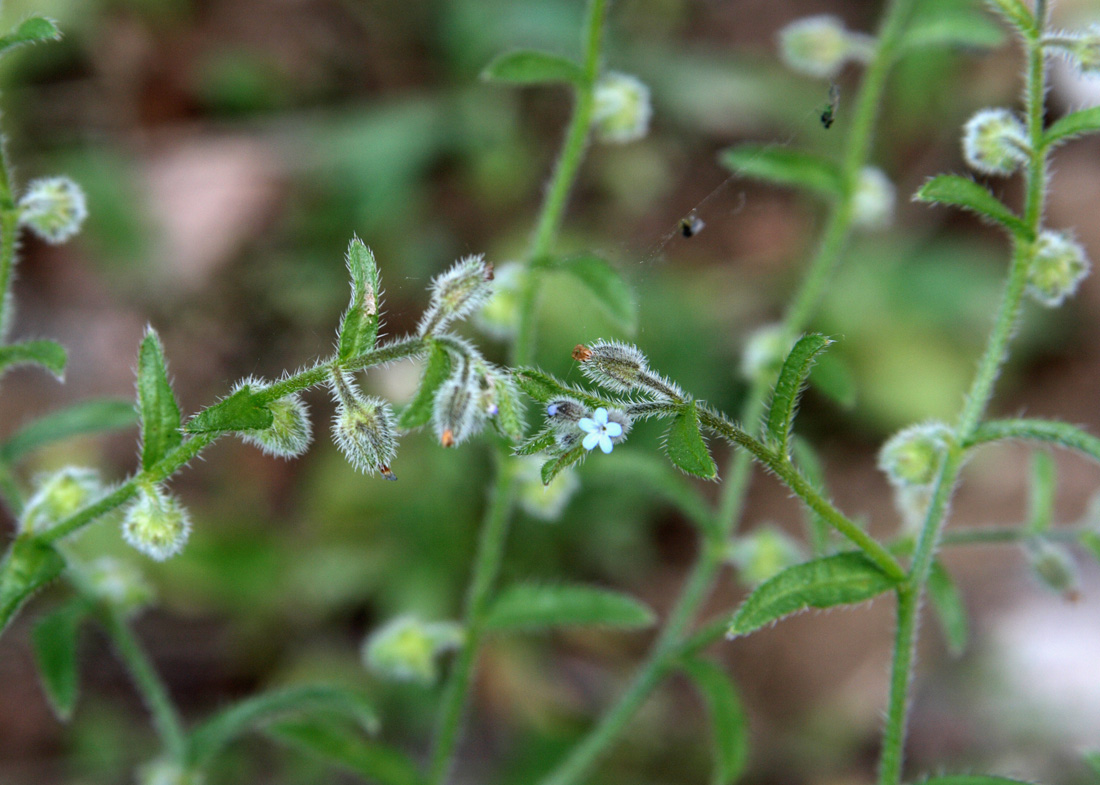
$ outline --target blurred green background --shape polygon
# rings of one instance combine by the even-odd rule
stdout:
[[[87,189],[91,217],[77,242],[54,249],[27,238],[18,275],[15,335],[58,338],[71,352],[66,385],[29,370],[10,374],[0,392],[0,437],[35,415],[92,395],[132,396],[134,356],[146,322],[161,332],[184,411],[197,411],[249,373],[270,378],[328,352],[347,293],[342,253],[354,231],[374,249],[382,269],[387,334],[415,326],[430,278],[463,254],[484,252],[497,265],[522,255],[570,107],[563,89],[510,89],[479,82],[479,71],[497,52],[524,45],[577,55],[581,0],[7,0],[3,28],[33,11],[58,19],[65,40],[16,52],[0,69],[4,129],[19,179],[67,172]],[[110,520],[80,539],[83,553],[114,553],[141,564],[161,598],[137,628],[188,718],[267,686],[320,677],[367,689],[383,709],[384,739],[423,755],[437,691],[376,681],[358,663],[362,636],[399,612],[437,619],[458,617],[491,467],[484,443],[445,452],[424,432],[403,439],[392,484],[354,474],[326,438],[331,404],[322,390],[308,396],[318,441],[305,458],[288,464],[226,439],[173,482],[197,524],[184,555],[158,566],[127,550]],[[836,124],[827,132],[817,120],[829,85],[788,74],[774,56],[775,31],[800,15],[836,12],[855,30],[873,30],[880,2],[620,0],[612,5],[605,63],[651,85],[655,118],[648,138],[626,146],[592,146],[570,206],[559,250],[594,250],[614,262],[636,289],[641,311],[637,341],[658,368],[716,406],[735,413],[746,386],[737,369],[746,335],[778,317],[818,234],[821,207],[788,191],[732,179],[715,162],[719,150],[748,139],[837,152],[859,73],[844,72]],[[875,159],[899,187],[895,230],[857,237],[814,327],[840,339],[829,360],[854,393],[843,406],[811,390],[798,426],[822,451],[837,504],[887,537],[898,525],[886,481],[873,469],[876,446],[893,431],[919,419],[954,416],[985,338],[1007,260],[1003,237],[962,214],[910,204],[907,198],[929,175],[962,170],[958,129],[975,109],[1017,100],[1020,56],[1008,45],[992,52],[919,51],[900,63],[882,114]],[[1033,585],[1015,548],[948,553],[974,618],[973,644],[962,660],[948,660],[937,628],[926,625],[912,719],[911,770],[991,770],[1058,783],[1088,782],[1077,751],[1100,745],[1098,567],[1082,563],[1084,598],[1073,606]],[[802,617],[714,651],[739,679],[752,717],[751,783],[860,783],[872,781],[891,634],[891,605],[884,599],[865,609]],[[588,632],[495,641],[484,651],[461,767],[465,782],[528,783],[548,768],[617,692],[651,635]],[[133,768],[157,752],[142,709],[102,635],[83,636],[82,699],[70,726],[54,721],[34,677],[27,619],[52,601],[47,592],[0,641],[0,784],[130,783]],[[503,577],[584,580],[633,592],[664,613],[695,551],[694,531],[676,512],[599,471],[581,468],[582,489],[557,524],[521,517],[511,534]],[[1074,302],[1055,313],[1029,306],[995,411],[1064,418],[1100,432],[1100,287],[1087,280]],[[674,681],[654,695],[592,783],[703,783],[709,767],[704,715],[687,686]],[[581,379],[568,354],[575,343],[619,335],[584,291],[552,279],[544,290],[539,325],[539,363],[573,382]],[[1026,453],[1008,448],[980,454],[971,464],[953,519],[970,524],[1018,522],[1024,514]],[[1095,259],[1100,257],[1100,139],[1059,150],[1048,224],[1074,228]],[[239,744],[212,783],[321,783],[354,781],[257,740]],[[114,480],[134,469],[135,432],[83,440],[35,455],[23,477],[68,463],[100,466]],[[786,491],[762,475],[753,486],[745,529],[771,523],[797,535],[801,516]],[[1079,520],[1100,474],[1060,455],[1059,519]],[[1076,80],[1058,63],[1051,112],[1100,101],[1100,80]],[[413,394],[418,368],[403,363],[371,374],[364,386],[398,403]],[[1091,0],[1063,1],[1056,10],[1063,25],[1100,12]],[[733,609],[745,589],[727,574],[709,612]],[[659,432],[642,424],[622,451],[655,454]],[[707,228],[689,241],[673,235],[679,220],[696,206]],[[935,0],[924,14],[981,5],[967,0]],[[1017,181],[990,183],[1011,204],[1020,197]],[[495,360],[505,347],[469,331]]]

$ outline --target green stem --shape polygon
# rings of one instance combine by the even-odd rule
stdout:
[[[173,760],[180,761],[184,759],[186,747],[186,737],[181,720],[173,702],[147,654],[124,620],[115,612],[107,610],[100,616],[120,656],[152,716],[153,723],[165,749]]]
[[[9,172],[9,164],[5,145],[0,138],[0,342],[4,341],[11,314],[7,312],[11,299],[10,293],[13,269],[15,264],[17,237],[19,229],[19,211],[14,199],[14,194]]]
[[[910,596],[904,602],[899,588],[897,639],[890,683],[890,693],[880,762],[879,785],[899,785],[903,772],[906,717],[909,709],[911,674],[917,637],[917,620],[926,583],[943,531],[951,498],[964,462],[964,449],[960,446],[969,443],[980,425],[993,394],[995,383],[1008,356],[1010,344],[1020,313],[1032,251],[1030,244],[1017,240],[1007,282],[988,342],[956,426],[954,443],[943,460],[917,544],[904,591]],[[1036,0],[1036,34],[1026,36],[1028,60],[1026,93],[1028,133],[1034,152],[1027,166],[1024,220],[1031,233],[1037,236],[1041,227],[1047,175],[1046,153],[1042,145],[1046,69],[1041,40],[1045,23],[1045,2]]]

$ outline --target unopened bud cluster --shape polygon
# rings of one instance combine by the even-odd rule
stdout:
[[[600,340],[588,346],[579,345],[574,348],[572,357],[579,362],[582,372],[587,378],[609,390],[620,393],[638,391],[660,400],[682,400],[683,392],[673,383],[650,370],[646,356],[635,346],[621,342]]]
[[[312,428],[307,407],[299,394],[295,393],[266,404],[273,417],[272,425],[264,429],[240,431],[237,433],[243,441],[258,447],[268,454],[285,458],[293,458],[302,455],[308,448],[312,441]],[[269,385],[251,377],[243,380],[234,387],[234,393],[247,386],[255,393],[261,391]]]
[[[898,432],[885,443],[880,451],[878,465],[895,486],[928,486],[934,481],[942,461],[952,441],[952,431],[946,424],[938,422],[928,422],[911,426]]]
[[[403,616],[392,620],[369,636],[363,646],[362,655],[364,663],[369,669],[382,677],[397,681],[412,682],[428,686],[436,682],[439,674],[438,659],[441,654],[459,647],[464,639],[463,627],[453,622],[425,622],[414,616]]]
[[[49,177],[35,180],[29,183],[19,202],[19,222],[46,242],[53,244],[63,243],[78,233],[87,215],[86,199],[80,186],[68,177]]]
[[[847,30],[840,19],[831,15],[816,15],[797,20],[784,27],[779,34],[779,48],[781,59],[794,71],[818,78],[835,78],[848,61],[867,62],[874,53],[874,38]]]
[[[1033,299],[1048,307],[1057,307],[1076,291],[1079,284],[1087,275],[1090,269],[1090,263],[1082,246],[1073,240],[1065,233],[1048,230],[1041,232],[1034,245],[1033,255],[1028,270],[1027,290]]]
[[[499,416],[501,400],[518,401],[518,393],[511,375],[485,360],[471,344],[451,334],[439,339],[447,352],[451,363],[450,375],[437,392],[433,401],[432,424],[435,434],[444,447],[456,446],[482,431],[490,419]]]
[[[418,328],[418,334],[422,337],[438,334],[454,321],[464,318],[485,303],[491,295],[494,276],[493,265],[485,261],[482,255],[464,257],[447,271],[433,279],[430,289],[431,299]]]
[[[606,454],[611,452],[614,446],[625,440],[632,426],[632,419],[622,410],[599,407],[594,411],[576,400],[569,398],[562,398],[550,402],[546,408],[546,423],[555,436],[555,453],[562,454],[581,445],[588,452],[598,447]]]
[[[84,576],[88,588],[99,601],[111,607],[125,617],[130,617],[153,601],[153,591],[138,568],[130,562],[108,557],[102,557],[83,568]]]
[[[89,468],[70,466],[38,479],[36,491],[27,502],[20,520],[20,530],[25,533],[39,533],[70,517],[102,493],[103,487],[97,472]]]
[[[364,396],[358,389],[350,375],[336,369],[329,377],[337,404],[332,424],[332,438],[345,457],[358,471],[368,474],[379,474],[389,480],[397,479],[389,466],[396,454],[397,444],[395,418],[390,404],[378,398]]]
[[[1025,126],[1012,111],[1002,108],[980,110],[964,125],[963,144],[964,158],[969,166],[982,173],[1004,176],[1010,175],[1026,164],[1032,153]]]
[[[185,545],[191,530],[191,522],[188,513],[176,497],[168,493],[159,485],[148,484],[140,487],[137,498],[127,506],[122,525],[122,534],[127,543],[156,561],[163,561],[179,553]]]
[[[626,143],[643,138],[647,133],[652,113],[649,88],[635,76],[610,71],[599,78],[595,86],[594,97],[593,122],[598,136],[603,142]]]
[[[1084,74],[1090,76],[1100,74],[1100,24],[1092,24],[1084,30],[1079,32],[1064,32],[1054,33],[1044,36],[1043,42],[1046,47],[1062,55]]]

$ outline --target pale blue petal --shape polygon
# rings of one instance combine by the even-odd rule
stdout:
[[[612,438],[617,438],[621,436],[623,432],[622,425],[616,422],[609,422],[606,427],[605,430],[608,436]]]
[[[591,433],[597,431],[600,427],[593,419],[586,417],[579,419],[577,425],[582,430]]]
[[[600,433],[592,432],[585,436],[582,442],[582,446],[587,450],[592,450],[601,439]]]
[[[608,421],[608,414],[607,409],[603,407],[600,407],[595,410],[594,417],[595,421],[601,425],[606,425]]]
[[[599,445],[601,450],[606,454],[612,453],[613,445],[609,436],[605,433],[599,437]],[[586,437],[586,442],[589,437]]]

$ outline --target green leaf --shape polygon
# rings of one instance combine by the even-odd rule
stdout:
[[[893,588],[897,583],[859,552],[847,552],[813,560],[787,569],[757,587],[737,611],[732,620],[728,632],[728,637],[745,635],[786,616],[813,608],[825,608],[867,601]]]
[[[967,449],[985,443],[1006,440],[1036,441],[1051,444],[1076,451],[1100,463],[1100,439],[1075,426],[1063,422],[1034,419],[1008,419],[983,422],[964,445]]]
[[[941,775],[924,780],[918,785],[1034,785],[1026,781],[990,775]]]
[[[422,426],[431,420],[434,400],[440,387],[447,379],[451,372],[451,362],[445,348],[437,341],[432,340],[428,356],[417,392],[413,399],[402,412],[398,422],[399,428],[406,430]]]
[[[1031,468],[1031,482],[1029,490],[1029,508],[1027,530],[1029,534],[1039,535],[1050,528],[1052,521],[1056,487],[1055,465],[1051,456],[1045,452],[1036,452],[1032,455]]]
[[[928,589],[931,603],[943,632],[950,653],[958,658],[965,651],[968,640],[968,623],[966,609],[962,597],[948,572],[939,561],[934,561],[928,577]]]
[[[12,366],[28,364],[34,364],[44,367],[49,371],[60,381],[64,381],[64,373],[67,360],[67,354],[65,348],[57,342],[50,340],[33,340],[0,346],[0,374]]]
[[[1079,534],[1079,544],[1084,548],[1089,551],[1099,564],[1100,562],[1100,533],[1086,530]]]
[[[555,445],[556,441],[556,433],[551,429],[547,428],[537,433],[524,441],[513,450],[513,454],[517,456],[528,456],[547,451]]]
[[[715,766],[712,781],[713,785],[729,785],[739,779],[745,768],[748,756],[748,733],[747,718],[740,699],[731,680],[721,668],[712,662],[696,658],[688,658],[680,662],[681,668],[691,680],[705,702],[710,719],[715,757]]]
[[[811,369],[816,359],[833,341],[824,335],[813,333],[804,336],[797,341],[784,362],[775,386],[766,421],[768,435],[772,445],[784,457],[789,455],[791,433],[799,399],[804,390]]]
[[[33,629],[32,640],[35,657],[43,687],[52,708],[59,719],[66,722],[70,719],[76,702],[78,682],[77,661],[77,646],[79,629],[88,612],[88,606],[82,599],[67,604],[39,618]]]
[[[840,168],[833,162],[813,154],[777,145],[763,145],[747,144],[723,151],[720,155],[720,162],[737,175],[777,184],[798,186],[827,197],[836,197],[843,194],[844,184]]]
[[[603,259],[590,255],[583,255],[555,261],[553,268],[564,271],[571,275],[590,292],[608,315],[624,330],[632,334],[637,328],[637,308],[631,289],[618,271]]]
[[[185,429],[189,433],[211,433],[268,429],[273,423],[273,414],[252,389],[246,384],[225,399],[201,411],[189,420]]]
[[[665,436],[664,443],[664,451],[672,463],[686,473],[705,479],[713,480],[717,478],[717,468],[713,459],[701,434],[698,415],[695,402],[691,401],[685,404],[672,422]]]
[[[564,397],[571,397],[594,409],[602,406],[611,408],[619,405],[593,395],[582,388],[567,384],[550,374],[535,368],[521,367],[513,370],[513,377],[520,389],[535,401],[546,403]]]
[[[365,354],[374,348],[379,327],[380,282],[379,273],[373,253],[358,237],[353,237],[346,255],[346,263],[351,279],[351,299],[347,310],[343,316],[339,330],[338,358],[341,362]]]
[[[281,722],[268,728],[266,733],[276,740],[314,755],[324,760],[360,775],[370,783],[381,785],[423,785],[416,765],[400,751],[371,742],[346,728],[328,726],[307,722]]]
[[[581,85],[585,81],[584,72],[581,66],[568,58],[545,52],[534,50],[518,50],[502,54],[494,59],[481,73],[482,80],[524,85],[562,83]]]
[[[930,179],[915,194],[914,199],[918,201],[952,205],[969,210],[1002,225],[1015,235],[1029,241],[1034,239],[1033,233],[1017,215],[984,187],[970,179],[955,175],[940,175]]]
[[[1083,758],[1085,763],[1096,777],[1100,778],[1100,751],[1085,752]]]
[[[817,390],[830,399],[838,406],[849,411],[855,407],[857,400],[857,386],[851,367],[833,354],[824,354],[819,356],[809,375],[809,383]]]
[[[1044,133],[1042,145],[1048,149],[1075,137],[1100,131],[1100,105],[1074,112],[1055,121]]]
[[[350,718],[370,734],[377,730],[378,721],[374,709],[365,699],[346,688],[322,685],[281,688],[247,698],[217,713],[194,729],[189,738],[188,757],[191,763],[204,767],[226,746],[244,733],[263,727],[276,720],[285,719],[288,714],[337,714]]]
[[[1020,0],[986,0],[987,4],[1002,15],[1008,22],[1023,34],[1037,33],[1035,18],[1031,10]]]
[[[142,434],[142,469],[149,469],[182,441],[180,411],[168,378],[163,348],[155,330],[149,328],[139,350],[137,386],[138,396],[138,409],[141,420]]]
[[[587,456],[587,451],[582,444],[579,444],[567,452],[548,461],[543,464],[540,470],[540,476],[544,485],[549,485],[552,480],[561,472],[565,469],[583,460]]]
[[[975,10],[954,4],[934,3],[923,3],[918,6],[917,15],[908,26],[901,45],[906,51],[931,46],[941,46],[971,49],[984,49],[1000,47],[1004,42],[1005,38],[1002,28],[987,16]]]
[[[16,539],[0,566],[0,634],[6,628],[22,604],[39,589],[57,578],[66,566],[63,558],[54,548],[30,537],[22,536]]]
[[[636,599],[616,592],[592,587],[571,585],[520,584],[504,589],[491,605],[486,618],[486,628],[493,630],[517,630],[536,631],[562,627],[592,626],[630,629],[650,627],[656,620],[654,612]]]
[[[60,40],[61,34],[55,22],[47,18],[41,17],[31,17],[21,22],[16,28],[6,35],[0,37],[0,54],[4,54],[9,50],[19,46],[43,42]]]
[[[0,458],[7,462],[15,462],[32,451],[44,445],[79,435],[131,427],[137,418],[132,402],[112,399],[100,399],[82,402],[50,414],[24,425],[0,447]]]

